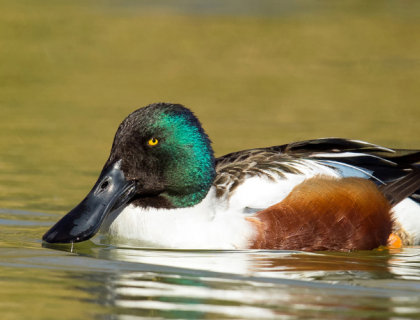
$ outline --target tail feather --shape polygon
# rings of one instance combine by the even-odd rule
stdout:
[[[419,190],[420,186],[420,170],[416,167],[409,174],[402,178],[391,183],[382,185],[377,188],[384,194],[384,196],[388,199],[392,206],[394,206],[414,193]]]

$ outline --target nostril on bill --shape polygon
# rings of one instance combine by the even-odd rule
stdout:
[[[104,181],[101,185],[100,187],[102,191],[106,190],[107,189],[109,185],[109,181]]]

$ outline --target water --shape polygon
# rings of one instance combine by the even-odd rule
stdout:
[[[382,249],[371,251],[344,253],[305,253],[286,251],[215,251],[157,250],[112,246],[102,237],[72,246],[41,244],[40,238],[44,230],[55,221],[55,215],[22,211],[2,210],[0,224],[0,258],[2,293],[2,314],[8,314],[7,319],[83,319],[87,317],[106,319],[141,319],[145,317],[176,319],[246,319],[343,319],[374,318],[411,319],[420,317],[420,248]]]
[[[420,247],[341,253],[308,253],[285,251],[212,251],[154,250],[117,244],[102,236],[76,245],[44,245],[40,239],[48,228],[82,199],[93,185],[108,155],[114,133],[124,117],[137,108],[158,101],[180,102],[191,108],[199,117],[213,142],[217,155],[248,148],[281,144],[291,141],[330,136],[338,136],[364,140],[390,147],[420,148],[419,109],[420,65],[420,9],[415,1],[292,1],[186,1],[102,2],[98,1],[42,2],[0,0],[0,209],[0,313],[2,319],[311,319],[420,319]]]

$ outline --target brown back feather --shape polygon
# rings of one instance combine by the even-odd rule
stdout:
[[[260,249],[300,250],[307,251],[325,251],[370,250],[386,244],[392,228],[391,205],[373,183],[361,178],[345,178],[339,179],[321,176],[305,180],[302,184],[295,187],[289,195],[281,202],[257,213],[254,219],[248,219],[258,231],[251,248]]]

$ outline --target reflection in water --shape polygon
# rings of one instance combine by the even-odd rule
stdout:
[[[375,317],[384,318],[400,315],[419,315],[419,310],[415,307],[420,301],[420,287],[407,292],[407,284],[394,279],[395,275],[390,270],[390,265],[401,273],[405,273],[406,269],[398,266],[396,260],[415,263],[416,256],[401,250],[389,250],[383,249],[371,251],[344,253],[307,253],[276,251],[213,251],[157,250],[97,245],[93,243],[75,245],[73,252],[84,255],[93,256],[104,261],[109,260],[123,261],[150,266],[150,271],[132,272],[121,272],[100,279],[107,293],[100,298],[106,299],[105,304],[115,307],[117,311],[113,315],[112,319],[127,319],[127,316],[185,319],[233,318],[276,319],[301,317],[306,318],[332,319],[337,317],[337,306],[343,318],[361,316],[371,312]],[[156,266],[176,267],[178,272],[152,272]],[[339,285],[348,282],[363,285],[359,287]],[[314,283],[300,280],[319,280]]]
[[[282,277],[298,279],[332,281],[339,280],[341,281],[359,279],[373,279],[389,277],[388,262],[391,257],[388,250],[382,251],[363,251],[355,253],[320,253],[312,254],[300,253],[287,255],[280,257],[275,253],[261,257],[255,257],[255,260],[259,262],[256,266],[255,270],[258,274],[275,277],[280,272]]]
[[[113,285],[115,296],[115,305],[122,308],[149,311],[154,310],[158,313],[170,313],[173,317],[194,318],[204,318],[203,313],[227,317],[244,318],[274,318],[277,314],[269,307],[273,301],[276,305],[283,304],[289,300],[287,295],[282,294],[273,299],[276,290],[273,285],[265,285],[246,283],[239,281],[181,277],[177,276],[159,276],[151,274],[131,273],[122,275],[113,281]]]
[[[347,286],[336,286],[321,284],[313,286],[294,286],[287,282],[264,283],[257,278],[247,279],[234,279],[210,277],[189,276],[173,274],[159,274],[152,272],[125,272],[105,277],[94,277],[97,281],[101,282],[106,291],[100,295],[100,303],[112,306],[112,319],[126,319],[127,315],[158,318],[191,319],[217,319],[234,318],[243,319],[247,318],[260,319],[284,319],[297,318],[336,319],[339,314],[341,318],[357,318],[369,314],[378,318],[384,319],[399,315],[406,315],[410,317],[419,315],[419,310],[416,306],[420,303],[419,295],[409,294],[402,292],[387,292],[383,290],[369,290]]]
[[[36,278],[44,277],[42,284],[32,287],[26,285],[20,289],[25,292],[24,297],[36,295],[38,288],[55,288],[57,281],[66,287],[66,296],[76,297],[73,305],[93,305],[89,310],[104,319],[135,320],[147,318],[196,319],[346,319],[367,318],[390,319],[419,318],[420,292],[419,270],[420,260],[418,248],[407,248],[396,250],[380,249],[376,250],[344,253],[308,253],[281,251],[200,251],[141,249],[107,243],[108,239],[99,237],[73,246],[41,244],[38,237],[46,230],[33,223],[41,220],[50,225],[56,217],[26,213],[19,216],[28,224],[16,224],[12,231],[10,222],[0,225],[0,242],[8,243],[1,248],[0,266],[38,270]],[[50,295],[50,302],[59,305],[63,303],[63,297]],[[7,220],[19,217],[5,212],[1,218]],[[22,241],[29,244],[29,249],[22,248]],[[25,272],[28,281],[32,281],[29,272]],[[49,283],[47,278],[56,279],[60,279]],[[4,282],[4,288],[12,288]],[[16,287],[17,280],[11,284]]]
[[[360,279],[387,279],[395,276],[390,271],[390,265],[396,274],[402,274],[406,277],[416,271],[418,265],[416,249],[410,253],[409,248],[403,249],[381,249],[370,251],[363,251],[344,253],[323,252],[313,253],[294,251],[246,250],[181,250],[138,248],[120,245],[116,246],[106,245],[107,241],[100,237],[98,242],[88,241],[72,245],[54,244],[43,243],[43,247],[72,252],[76,254],[107,260],[121,261],[156,266],[165,266],[177,268],[183,270],[193,270],[217,272],[253,276],[278,277],[296,279],[333,281],[338,280],[342,281]],[[413,264],[414,270],[406,266],[410,260]]]
[[[406,316],[410,318],[420,316],[420,312],[417,306],[420,302],[420,287],[412,287],[408,290],[407,281],[399,280],[410,276],[412,271],[403,264],[409,264],[418,269],[420,265],[415,251],[408,249],[390,250],[384,249],[345,253],[308,253],[276,251],[204,251],[143,249],[124,247],[113,247],[105,244],[99,245],[92,243],[75,244],[74,252],[83,255],[91,256],[101,260],[125,261],[137,265],[148,265],[150,271],[128,271],[107,275],[106,277],[95,275],[94,278],[101,283],[105,291],[98,295],[98,302],[112,306],[113,312],[109,315],[109,319],[139,319],[143,317],[185,319],[222,319],[226,318],[281,319],[311,318],[318,319],[336,319],[338,310],[341,319],[363,317],[369,314],[373,317],[382,319]],[[153,272],[157,266],[168,266],[167,272]],[[350,282],[361,286],[340,285]],[[176,266],[176,273],[170,270]],[[395,279],[397,274],[401,274],[399,279]],[[314,282],[301,280],[318,280]]]
[[[202,318],[199,313],[206,313],[243,318],[272,318],[274,314],[271,310],[263,306],[256,306],[262,303],[262,299],[268,299],[271,292],[264,287],[259,290],[255,287],[247,288],[238,281],[238,283],[230,283],[226,281],[222,283],[212,283],[212,280],[203,281],[201,278],[188,278],[177,276],[168,276],[164,277],[151,274],[131,273],[122,275],[113,281],[114,294],[115,298],[114,302],[116,306],[126,309],[157,310],[159,312],[168,312],[173,316],[181,316],[180,312],[184,312],[183,317],[190,318]],[[243,286],[239,291],[238,285]]]
[[[420,280],[420,268],[419,270],[420,262],[420,256],[419,247],[410,247],[406,248],[398,254],[392,257],[389,262],[390,267],[390,271],[399,279],[418,281]],[[420,284],[413,282],[409,284],[410,287],[414,285],[416,289],[420,289]]]
[[[391,257],[390,250],[363,251],[348,253],[307,253],[294,251],[244,250],[236,250],[232,251],[224,250],[164,250],[132,248],[120,245],[112,248],[112,250],[101,250],[99,258],[157,265],[171,266],[181,268],[247,275],[259,275],[314,280],[321,277],[325,280],[334,280],[335,274],[339,274],[340,280],[344,280],[344,276],[348,274],[350,278],[381,278],[389,276],[388,262]],[[109,241],[105,237],[100,240],[103,245]]]

